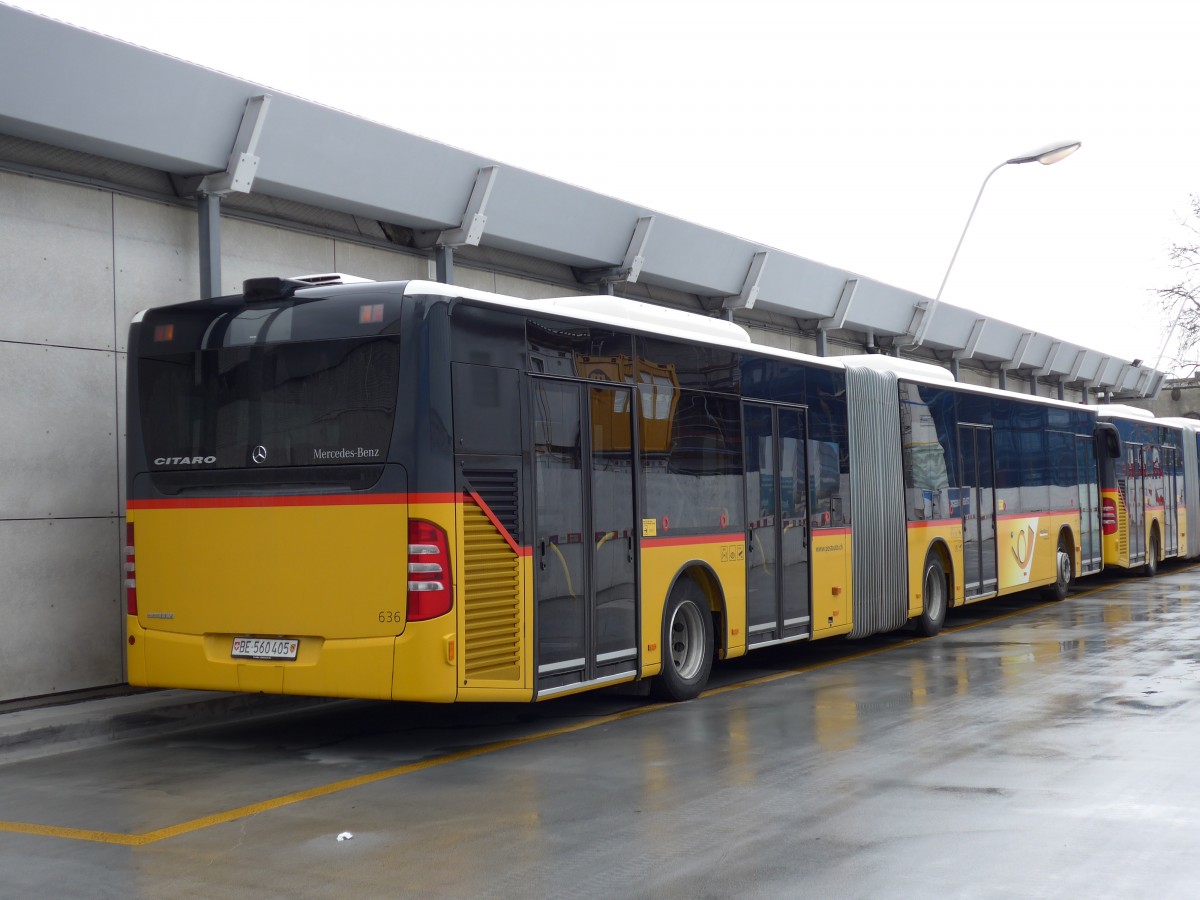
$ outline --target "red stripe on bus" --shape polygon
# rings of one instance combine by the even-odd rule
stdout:
[[[709,535],[666,537],[643,538],[643,545],[655,547],[666,547],[743,542],[745,538],[742,532],[729,535]]]
[[[397,495],[395,496],[406,497],[407,501],[410,505],[424,504],[451,504],[459,502],[465,499],[464,495],[457,493],[416,493],[407,495]]]
[[[996,516],[997,521],[1009,521],[1030,518],[1059,517],[1079,515],[1079,509],[1043,512],[1023,513],[1005,513]],[[908,529],[918,529],[961,525],[964,521],[960,518],[952,518],[948,519],[915,521],[908,523]]]
[[[997,521],[1008,521],[1020,519],[1037,518],[1078,516],[1081,512],[1077,509],[1041,511],[1023,513],[1019,512],[1005,513],[996,517]]]

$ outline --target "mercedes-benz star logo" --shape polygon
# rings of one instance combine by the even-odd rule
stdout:
[[[268,456],[268,451],[264,446],[260,445],[255,447],[251,454],[251,458],[254,463],[259,464],[265,462]]]

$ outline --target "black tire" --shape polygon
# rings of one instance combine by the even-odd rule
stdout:
[[[685,701],[696,697],[706,686],[714,656],[713,622],[704,591],[695,582],[685,576],[675,584],[664,609],[662,628],[662,673],[652,681],[651,694],[657,699],[671,701]]]
[[[1048,593],[1051,599],[1057,601],[1064,601],[1069,595],[1074,583],[1074,565],[1072,556],[1066,540],[1060,542],[1056,554],[1056,580],[1048,589]]]
[[[922,580],[922,593],[923,611],[914,621],[917,632],[924,636],[933,636],[939,633],[944,622],[949,602],[949,595],[945,570],[940,557],[936,552],[931,552],[925,561]]]
[[[1147,558],[1142,570],[1142,574],[1146,577],[1153,577],[1157,575],[1159,560],[1159,540],[1157,531],[1152,531],[1147,554]]]

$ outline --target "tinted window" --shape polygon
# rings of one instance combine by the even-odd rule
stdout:
[[[638,338],[640,359],[655,370],[670,369],[680,387],[729,392],[737,392],[740,378],[739,358],[737,353],[728,349],[697,343],[686,343],[650,338]]]
[[[396,404],[399,352],[397,336],[255,346],[241,346],[159,355],[143,355],[138,364],[140,409],[146,453],[152,468],[196,467],[236,468],[253,465],[288,466],[382,462],[386,458]]]
[[[702,533],[740,533],[742,529],[742,470],[741,429],[738,402],[734,399],[691,391],[674,391],[671,402],[665,409],[667,417],[655,418],[655,405],[646,402],[644,393],[639,404],[642,463],[645,484],[644,517],[657,520],[659,536]]]
[[[950,437],[953,426],[953,394],[902,382],[899,387],[907,518],[911,521],[948,519],[952,517],[951,498],[953,448]]]
[[[530,372],[621,383],[633,383],[631,338],[605,329],[565,322],[530,320],[527,325],[527,337]]]

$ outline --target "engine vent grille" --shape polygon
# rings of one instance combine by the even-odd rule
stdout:
[[[481,508],[468,499],[463,505],[464,539],[464,618],[463,657],[466,679],[520,682],[522,673],[521,644],[522,624],[520,559]]]
[[[520,544],[519,526],[518,481],[517,471],[511,470],[498,470],[464,469],[463,475],[470,489],[478,494],[498,521],[516,544]]]

